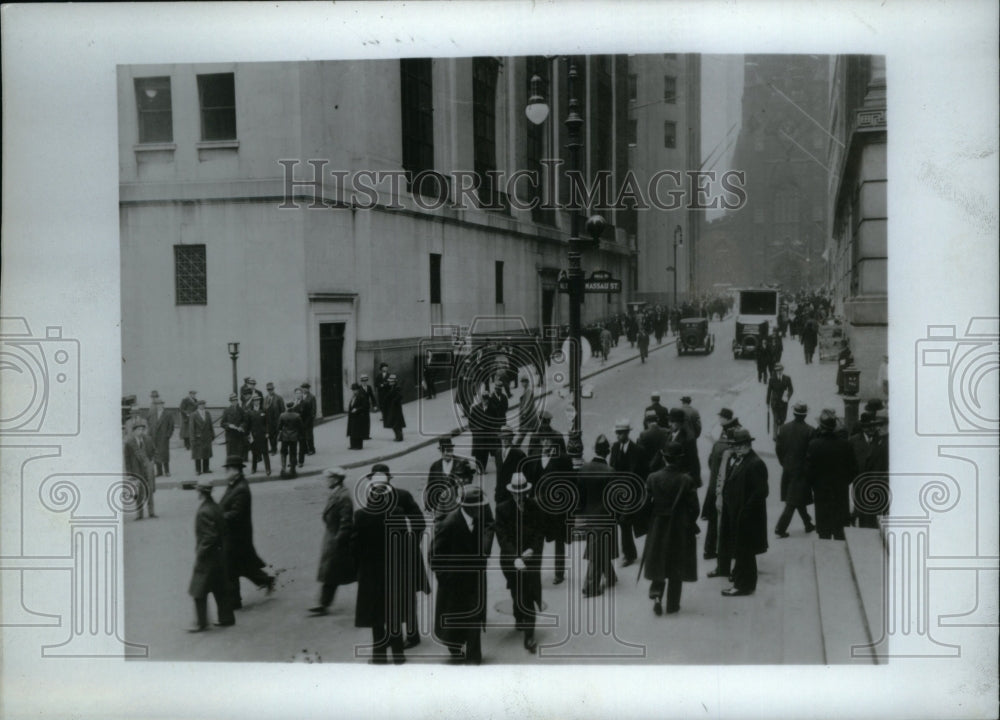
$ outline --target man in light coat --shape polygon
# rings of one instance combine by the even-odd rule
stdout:
[[[355,582],[355,575],[350,548],[350,541],[353,525],[354,508],[351,494],[343,485],[347,473],[343,468],[335,467],[324,472],[330,491],[322,516],[325,528],[317,580],[321,585],[320,599],[317,605],[308,610],[314,616],[328,615],[328,608],[332,602],[338,586]]]

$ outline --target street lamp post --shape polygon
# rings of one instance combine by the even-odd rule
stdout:
[[[568,246],[568,269],[567,276],[569,307],[569,380],[573,395],[573,417],[567,445],[567,453],[578,460],[583,458],[582,430],[581,337],[581,305],[584,288],[584,274],[581,264],[581,256],[584,244],[580,238],[580,208],[577,193],[570,192],[570,236]],[[580,151],[583,146],[582,131],[584,122],[579,110],[580,104],[576,94],[578,74],[575,60],[569,58],[567,91],[568,101],[568,113],[564,123],[568,132],[566,147],[569,152],[567,175],[573,176],[579,173],[580,161]],[[527,118],[534,124],[541,124],[548,117],[548,107],[541,93],[541,80],[537,75],[531,79],[531,94],[525,110]],[[595,215],[587,219],[586,230],[596,244],[604,229],[606,223],[601,216]]]
[[[232,391],[234,394],[238,392],[237,375],[237,360],[239,353],[239,342],[228,342],[228,349],[232,362]]]

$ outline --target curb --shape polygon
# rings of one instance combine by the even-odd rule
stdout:
[[[361,461],[343,463],[339,466],[349,470],[368,466],[398,458],[437,443],[443,437],[454,437],[466,431],[461,427],[453,429],[449,432],[426,439],[396,451]],[[581,377],[581,381],[594,377],[602,373],[625,364],[639,358],[638,351],[636,354],[603,366]],[[283,480],[279,474],[275,476],[246,477],[248,484],[279,481]],[[661,344],[649,350],[650,355],[655,352],[676,344],[677,338],[672,336]],[[314,469],[298,472],[296,479],[321,475],[324,469]],[[181,487],[181,483],[177,481],[163,482],[158,478],[157,488],[169,489]],[[213,487],[226,484],[224,477],[213,481]],[[553,393],[553,388],[539,394],[539,398],[545,397]],[[568,383],[562,386],[567,387]]]

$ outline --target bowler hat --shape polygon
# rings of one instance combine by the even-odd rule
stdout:
[[[776,363],[774,366],[774,370],[777,371],[783,371],[783,365],[780,363]]]
[[[717,415],[725,420],[733,420],[733,411],[728,408],[722,408]]]
[[[454,476],[464,479],[470,479],[474,477],[476,472],[475,468],[468,462],[463,460],[458,462],[453,466],[452,473]]]
[[[803,416],[808,413],[808,408],[807,404],[799,402],[793,406],[793,414]]]
[[[307,382],[303,382],[300,386],[300,388],[305,389],[307,390],[311,388],[311,385]]]
[[[157,390],[153,390],[152,392],[151,390],[150,396],[153,398],[158,398],[159,396],[159,394]]]
[[[661,454],[666,461],[671,462],[676,462],[681,460],[685,455],[683,447],[679,442],[671,442],[661,449]]]
[[[363,381],[367,381],[369,380],[369,376],[367,374],[363,374],[360,376],[360,380]]]
[[[681,398],[681,402],[685,404],[689,404],[692,402],[692,398],[689,396],[682,396]]]
[[[230,402],[235,401],[239,399],[238,395],[235,393],[231,393],[229,396],[229,400]]]
[[[686,419],[686,415],[683,410],[678,408],[674,408],[669,411],[669,420],[672,422],[684,422]]]
[[[754,440],[749,431],[744,428],[740,428],[733,431],[733,432],[729,439],[729,444],[736,445],[748,444]]]
[[[467,485],[462,488],[461,505],[467,507],[482,506],[488,504],[484,496],[482,489],[473,485]]]
[[[195,485],[196,489],[201,490],[211,490],[213,486],[212,479],[208,477],[199,477],[196,481]]]
[[[273,390],[275,386],[274,386],[273,382],[268,382],[266,385],[266,389],[271,390],[272,388]]]
[[[237,468],[241,469],[245,467],[245,462],[241,456],[237,455],[229,455],[226,460],[225,464],[222,466],[225,468]]]
[[[529,482],[524,474],[519,472],[516,472],[512,475],[511,482],[507,484],[506,489],[512,493],[526,493],[532,488],[532,484]]]
[[[392,478],[389,468],[385,463],[379,463],[372,466],[370,475],[373,475],[377,473],[383,473],[390,479]]]
[[[655,391],[650,396],[651,400],[659,400],[661,396],[659,391]]]
[[[872,398],[867,401],[865,405],[865,410],[874,413],[884,408],[884,404],[882,400],[878,398]]]
[[[451,437],[444,437],[439,440],[438,444],[440,449],[454,449],[454,444]]]
[[[823,409],[819,417],[819,425],[821,429],[832,430],[836,428],[837,420],[835,411],[831,409]]]

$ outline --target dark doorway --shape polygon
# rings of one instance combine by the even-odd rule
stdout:
[[[320,412],[323,417],[343,413],[343,384],[342,380],[343,362],[343,350],[345,327],[345,323],[320,323],[320,353],[321,407]]]

